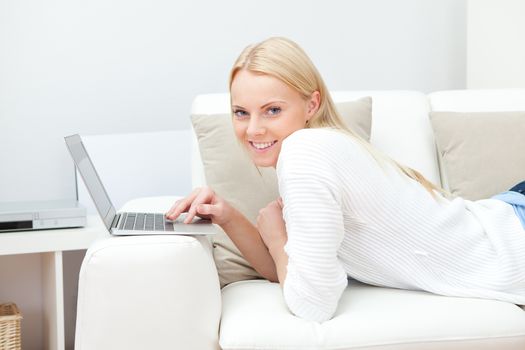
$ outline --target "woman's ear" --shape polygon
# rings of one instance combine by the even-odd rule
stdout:
[[[320,104],[320,95],[319,91],[314,91],[311,96],[308,102],[307,121],[318,111]]]

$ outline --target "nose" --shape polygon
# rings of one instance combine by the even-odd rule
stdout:
[[[259,118],[251,118],[247,129],[246,132],[249,136],[263,135],[265,133],[266,129],[258,119]]]

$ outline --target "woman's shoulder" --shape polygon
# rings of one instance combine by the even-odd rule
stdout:
[[[358,148],[354,139],[349,135],[339,130],[331,128],[310,128],[308,129],[301,129],[288,136],[283,142],[277,165],[282,165],[286,163],[288,168],[294,168],[303,166],[311,168],[312,164],[316,164],[320,166],[336,164],[347,156],[351,156],[352,150]]]
[[[290,139],[310,137],[321,137],[329,135],[333,136],[334,135],[345,135],[344,131],[330,127],[319,127],[317,128],[306,128],[300,129],[294,132],[286,138],[286,140]]]
[[[335,161],[334,156],[339,157],[337,149],[343,148],[334,144],[334,139],[341,136],[347,137],[335,129],[321,128],[310,128],[296,131],[290,135],[283,141],[276,165],[277,176],[281,187],[289,179],[313,179],[330,183],[334,182],[335,173],[334,168]]]
[[[323,148],[332,146],[331,145],[349,141],[350,136],[344,133],[343,131],[328,127],[324,128],[309,128],[297,130],[286,138],[283,142],[283,147],[292,147],[297,146],[306,147],[311,146],[316,148],[323,147]]]

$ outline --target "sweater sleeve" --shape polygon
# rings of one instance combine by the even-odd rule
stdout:
[[[337,254],[344,235],[343,218],[340,201],[340,193],[338,183],[326,157],[316,149],[289,144],[279,161],[278,173],[280,193],[284,203],[283,215],[286,225],[288,240],[284,248],[288,256],[287,274],[284,282],[283,291],[285,301],[291,312],[297,316],[312,321],[322,322],[330,319],[335,312],[340,298],[347,285],[347,277]]]

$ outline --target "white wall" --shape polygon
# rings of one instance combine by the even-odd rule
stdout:
[[[525,88],[525,1],[521,0],[468,0],[467,31],[467,88]]]
[[[413,89],[428,92],[436,90],[465,87],[465,2],[454,0],[414,0],[330,1],[323,4],[313,0],[223,1],[202,0],[182,1],[95,0],[87,2],[64,0],[41,1],[29,0],[5,0],[0,3],[0,189],[0,201],[66,198],[74,196],[73,167],[61,137],[76,132],[87,134],[148,131],[189,127],[188,115],[192,98],[199,93],[226,91],[228,70],[243,46],[273,35],[286,35],[302,45],[317,65],[330,89]]]
[[[222,1],[204,0],[182,1],[94,0],[85,2],[68,0],[1,0],[0,5],[0,201],[74,198],[73,167],[62,138],[70,133],[99,134],[188,128],[191,102],[195,94],[227,91],[227,76],[232,63],[243,47],[272,35],[282,35],[294,39],[307,51],[325,79],[329,88],[335,90],[358,89],[407,89],[425,91],[465,88],[465,0],[357,0],[320,2],[312,0]],[[26,275],[33,280],[32,297],[18,291],[25,287],[18,283],[1,283],[0,296],[17,296],[16,301],[25,306],[25,311],[38,318],[40,294],[39,279]],[[39,268],[39,260],[19,257],[0,259],[0,276],[9,275],[9,266],[16,266],[22,272]],[[41,329],[29,329],[26,322],[24,349],[37,349],[41,336]],[[79,261],[70,261],[65,255],[64,263],[76,266]]]

